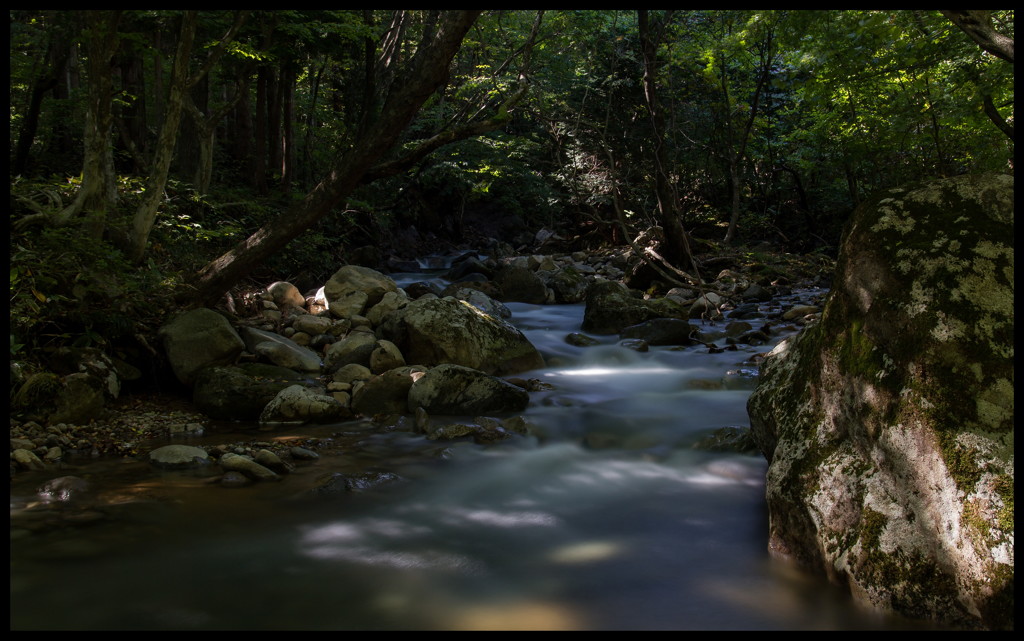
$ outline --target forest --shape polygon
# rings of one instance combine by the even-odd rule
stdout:
[[[1013,10],[18,10],[10,10],[10,384],[12,629],[1013,629],[1013,247],[1014,101]]]
[[[926,178],[1013,168],[1012,11],[502,11],[446,13],[426,11],[11,11],[11,357],[16,360],[61,344],[104,345],[141,335],[171,306],[218,302],[227,291],[292,278],[303,288],[321,281],[357,247],[372,246],[405,258],[428,247],[480,246],[500,240],[520,247],[540,230],[553,232],[574,250],[623,243],[655,224],[666,231],[661,257],[686,272],[694,254],[766,240],[786,252],[833,252],[848,212],[873,191]]]

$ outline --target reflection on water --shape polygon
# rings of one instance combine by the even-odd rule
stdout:
[[[719,378],[761,349],[711,355],[701,348],[638,353],[615,345],[615,337],[599,337],[602,345],[585,349],[566,344],[564,336],[579,329],[583,306],[546,307],[512,304],[513,319],[545,355],[550,368],[526,374],[551,384],[552,389],[533,393],[527,416],[541,437],[484,448],[468,442],[449,445],[442,460],[433,456],[439,446],[412,434],[352,435],[351,450],[300,470],[279,484],[232,490],[208,486],[203,478],[126,465],[120,487],[131,487],[129,508],[89,527],[70,527],[12,540],[12,629],[510,630],[659,629],[848,629],[897,628],[906,624],[857,611],[842,592],[769,561],[765,548],[766,524],[763,502],[764,461],[761,457],[696,451],[690,446],[715,427],[748,424],[744,407],[749,390],[695,389],[690,381]],[[314,498],[294,496],[316,476],[367,456],[405,480],[367,492]],[[25,499],[12,499],[12,510],[27,508]],[[147,502],[147,492],[163,492]]]

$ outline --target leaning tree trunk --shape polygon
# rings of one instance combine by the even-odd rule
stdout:
[[[378,117],[354,143],[324,179],[304,198],[234,248],[205,266],[197,275],[195,281],[196,291],[188,296],[196,303],[212,305],[233,285],[257,266],[326,215],[358,186],[370,169],[395,145],[403,131],[429,97],[447,81],[449,66],[465,35],[481,11],[454,11],[446,14],[433,39],[418,50],[403,72],[397,77]]]

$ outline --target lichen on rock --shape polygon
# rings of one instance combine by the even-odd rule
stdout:
[[[763,362],[759,384],[748,403],[753,435],[769,462],[766,493],[770,517],[769,545],[772,551],[848,585],[855,597],[877,607],[960,626],[1000,629],[1013,627],[1013,534],[1012,511],[1013,447],[1013,180],[1009,175],[961,176],[887,191],[864,203],[852,216],[843,240],[833,289],[819,323],[776,348]]]

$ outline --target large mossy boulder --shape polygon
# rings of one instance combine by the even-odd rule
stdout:
[[[487,314],[467,302],[450,297],[440,298],[424,298],[413,301],[387,318],[377,329],[378,336],[394,343],[405,357],[406,364],[431,366],[448,363],[477,369],[489,374],[506,375],[544,367],[543,358],[532,343],[516,328],[504,320]]]
[[[267,404],[275,398],[279,392],[286,388],[298,384],[316,388],[316,383],[299,373],[279,366],[257,363],[243,363],[236,366],[214,366],[206,368],[197,374],[193,390],[193,404],[206,415],[217,420],[234,421],[256,421]]]
[[[233,363],[245,348],[244,342],[225,317],[213,310],[205,308],[199,308],[181,314],[160,328],[159,332],[172,369],[179,381],[188,386],[192,385],[196,376],[203,368],[213,365],[227,365]]]
[[[1005,175],[979,175],[941,180],[880,193],[857,208],[844,235],[832,291],[819,323],[779,346],[763,361],[759,384],[748,403],[753,435],[769,462],[766,485],[771,552],[817,570],[849,587],[854,597],[875,607],[967,628],[1013,629],[1013,484],[1013,178]]]
[[[677,303],[668,298],[661,298],[646,300],[639,296],[637,292],[616,281],[594,281],[586,290],[584,315],[581,327],[583,331],[598,334],[617,334],[626,327],[639,324],[657,318],[688,318],[687,310],[683,310]]]
[[[399,289],[396,283],[388,276],[376,270],[356,265],[346,265],[333,274],[325,284],[323,291],[332,315],[343,318],[347,318],[364,313],[381,301],[386,293],[391,292],[397,293]]]

